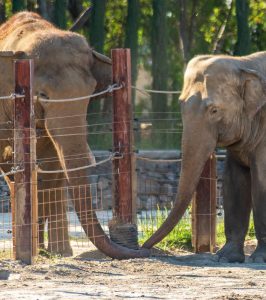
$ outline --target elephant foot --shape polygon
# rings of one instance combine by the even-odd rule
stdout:
[[[216,254],[218,257],[218,261],[220,262],[233,263],[237,262],[239,263],[243,263],[245,260],[245,256],[243,251],[243,247],[238,244],[239,243],[233,242],[227,242]]]
[[[252,255],[250,256],[249,261],[255,263],[266,263],[266,244],[262,244],[264,245],[258,245]]]

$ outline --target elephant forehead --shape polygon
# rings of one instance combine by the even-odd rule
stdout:
[[[202,94],[198,93],[188,97],[183,103],[181,107],[183,116],[188,116],[193,115],[193,119],[196,115],[196,111],[198,113],[205,110],[206,103],[203,101],[202,100],[201,95]]]
[[[204,88],[205,86],[204,93],[205,93],[207,97],[211,97],[215,96],[224,97],[230,94],[231,92],[231,88],[236,85],[235,84],[234,76],[230,74],[223,74],[219,73],[219,74],[212,75],[208,74],[205,75]]]
[[[214,98],[212,99],[218,98],[231,97],[233,92],[234,94],[239,84],[239,80],[236,69],[229,66],[223,64],[223,65],[213,63],[211,66],[206,67],[202,68],[203,78],[204,76],[202,94],[202,98]]]

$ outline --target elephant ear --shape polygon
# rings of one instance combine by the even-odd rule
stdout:
[[[93,59],[93,63],[91,69],[92,74],[96,80],[97,84],[95,91],[96,92],[98,92],[102,90],[107,88],[112,82],[112,63],[111,59],[93,50],[92,51]]]
[[[251,120],[257,113],[266,103],[266,78],[259,72],[255,70],[246,68],[240,68],[241,76],[241,85],[240,90],[241,98],[244,100],[246,113]]]

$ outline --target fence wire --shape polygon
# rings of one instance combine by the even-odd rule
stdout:
[[[112,139],[113,132],[111,128],[112,122],[112,113],[106,112],[64,116],[57,116],[52,119],[69,119],[76,120],[77,124],[70,127],[66,126],[50,128],[51,131],[63,131],[62,134],[55,134],[54,137],[66,137],[87,135],[90,146],[93,146],[96,162],[92,170],[85,165],[81,166],[87,169],[87,175],[77,177],[70,173],[68,179],[86,180],[87,184],[73,186],[69,186],[64,173],[61,177],[49,176],[53,174],[39,174],[38,182],[39,186],[38,193],[38,228],[39,248],[66,255],[74,254],[84,248],[90,248],[91,244],[88,238],[94,239],[98,237],[92,232],[88,237],[85,232],[87,228],[80,223],[85,219],[85,224],[91,225],[96,222],[91,212],[95,212],[105,233],[110,236],[109,226],[113,219],[114,200],[112,190],[114,176],[130,176],[130,172],[117,172],[113,170],[112,165],[113,152]],[[155,155],[150,150],[150,153],[124,153],[124,156],[133,154],[136,158],[136,187],[137,191],[136,200],[136,220],[139,242],[144,242],[162,223],[169,213],[176,198],[182,157],[177,152],[168,156],[165,150]],[[128,121],[133,129],[131,133],[136,139],[136,148],[140,148],[144,144],[149,148],[155,148],[153,144],[154,135],[161,137],[170,136],[169,140],[180,139],[182,128],[179,112],[150,112],[145,114],[135,111],[136,117]],[[16,230],[12,221],[12,213],[9,192],[4,193],[5,183],[0,183],[3,195],[0,201],[0,252],[13,254],[12,231]],[[217,206],[217,213],[222,220],[223,214],[223,196],[221,190],[222,184],[220,163],[218,163]],[[174,234],[181,232],[191,232],[191,212],[189,208]],[[40,167],[39,171],[51,169],[49,164],[60,163],[58,156],[49,156],[38,159],[37,163]],[[64,157],[66,162],[82,160],[87,157],[88,152],[69,155]],[[93,142],[92,138],[98,135],[100,140],[105,139],[104,148],[111,151],[95,151],[99,145]],[[37,135],[39,139],[49,137],[45,129],[40,129]],[[79,119],[87,117],[90,123],[83,126],[78,125]],[[75,130],[75,133],[68,133],[68,129]],[[62,99],[45,99],[50,100],[62,101]],[[62,170],[53,169],[57,173]],[[37,119],[42,122],[45,119]]]

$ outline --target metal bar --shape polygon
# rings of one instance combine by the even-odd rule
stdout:
[[[32,264],[37,250],[37,198],[36,158],[36,147],[35,126],[32,89],[33,73],[33,60],[17,60],[15,63],[15,93],[19,95],[24,95],[24,98],[16,97],[14,108],[14,158],[15,166],[19,166],[25,171],[15,174],[15,209],[16,213],[15,218],[16,234],[15,238],[16,252],[16,259],[21,260],[28,264]]]
[[[201,176],[202,177],[200,180],[195,193],[193,197],[192,206],[192,242],[195,253],[210,252],[214,252],[216,245],[216,158],[214,154],[213,154],[206,163]]]

